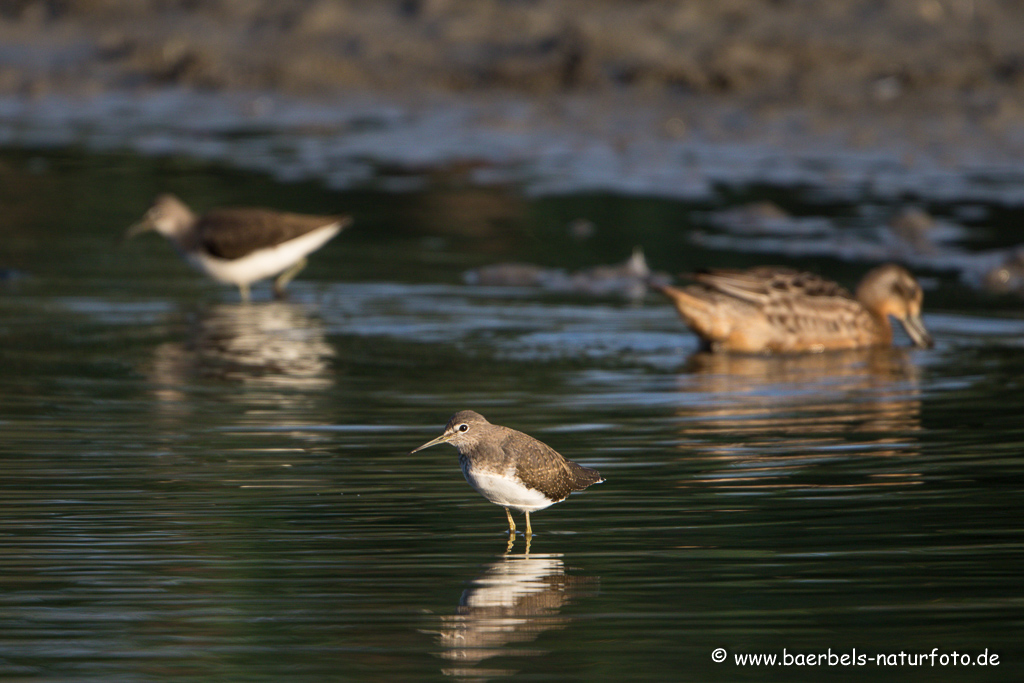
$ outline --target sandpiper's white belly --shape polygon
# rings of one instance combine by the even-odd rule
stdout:
[[[306,234],[275,246],[258,250],[238,259],[231,260],[214,257],[202,252],[192,252],[185,255],[192,265],[216,280],[237,285],[245,285],[280,273],[303,257],[319,248],[338,233],[341,228],[341,223],[334,223],[314,230]]]
[[[555,501],[548,498],[542,493],[528,488],[517,480],[511,477],[507,477],[494,473],[475,472],[464,467],[463,472],[468,482],[484,497],[495,504],[515,509],[521,512],[530,512],[543,509],[553,505]]]

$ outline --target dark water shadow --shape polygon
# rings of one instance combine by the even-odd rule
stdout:
[[[431,630],[442,649],[437,655],[455,665],[442,667],[442,674],[463,680],[480,680],[513,675],[516,670],[501,668],[483,668],[479,666],[482,661],[498,656],[514,658],[543,655],[544,651],[523,645],[533,641],[545,631],[566,628],[573,618],[559,614],[561,610],[573,602],[596,594],[599,587],[599,577],[567,574],[562,554],[528,554],[507,554],[489,564],[464,592],[454,614],[438,616],[437,630]]]

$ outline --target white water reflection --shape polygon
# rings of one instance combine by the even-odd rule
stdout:
[[[273,385],[284,385],[300,388],[323,388],[331,384],[330,363],[335,354],[333,347],[326,342],[323,322],[298,306],[283,301],[253,304],[220,304],[201,313],[194,322],[187,342],[169,342],[160,345],[154,352],[153,374],[164,384],[182,384],[186,376],[209,376],[232,381]]]
[[[199,313],[190,325],[188,337],[183,341],[168,341],[158,344],[143,367],[157,412],[165,418],[183,419],[194,410],[194,402],[189,395],[198,380],[214,379],[239,385],[240,391],[226,392],[225,397],[231,402],[272,407],[263,418],[264,422],[278,416],[292,426],[296,421],[295,415],[307,413],[322,392],[334,384],[335,378],[332,363],[336,350],[327,342],[323,322],[299,305],[283,302],[247,304],[219,304]]]
[[[476,664],[496,656],[517,657],[541,655],[543,651],[533,648],[508,646],[531,642],[547,630],[565,628],[572,619],[560,615],[561,610],[571,602],[595,593],[599,582],[598,578],[566,574],[562,554],[504,555],[500,560],[490,564],[464,593],[454,614],[440,616],[439,630],[435,632],[438,644],[445,648],[438,655],[444,659],[459,662],[458,666],[442,669],[444,674],[462,679],[480,679],[515,674],[514,670],[478,668]]]

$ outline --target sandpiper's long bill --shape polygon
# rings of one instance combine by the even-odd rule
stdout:
[[[273,292],[279,297],[283,296],[285,286],[305,267],[307,255],[321,247],[352,222],[349,216],[320,216],[279,212],[262,208],[221,208],[198,216],[173,194],[161,194],[141,220],[125,232],[126,240],[147,231],[155,231],[167,238],[190,265],[217,281],[237,285],[243,301],[248,301],[250,284],[276,275]]]
[[[532,534],[530,513],[550,506],[566,499],[570,493],[582,491],[591,485],[605,481],[598,471],[570,461],[542,442],[519,431],[490,423],[477,412],[459,411],[451,417],[442,435],[413,450],[414,453],[441,443],[449,443],[458,450],[461,469],[469,484],[488,500],[505,508],[511,532],[516,528],[510,510],[525,512],[527,537]]]

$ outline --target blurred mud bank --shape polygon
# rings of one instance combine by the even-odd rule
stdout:
[[[911,196],[928,200],[1022,201],[1020,159],[1024,151],[1024,6],[1012,0],[904,0],[894,1],[726,0],[722,2],[629,0],[7,0],[0,2],[0,145],[69,144],[191,155],[270,171],[283,179],[319,177],[335,188],[382,177],[381,169],[423,169],[459,163],[478,182],[529,182],[528,193],[604,190],[688,198],[707,197],[716,183],[822,186],[831,195]],[[404,172],[383,180],[400,190],[416,183]]]
[[[0,6],[0,93],[75,92],[174,85],[210,89],[271,90],[303,95],[343,89],[473,91],[498,88],[534,94],[619,90],[742,98],[759,107],[799,105],[845,109],[895,107],[909,99],[919,106],[957,106],[992,119],[1017,116],[1024,92],[1023,5],[1012,0],[906,0],[865,3],[859,0],[748,0],[669,2],[657,0],[60,0],[5,0]]]
[[[727,0],[722,2],[639,0],[176,0],[6,0],[0,4],[0,91],[10,93],[179,85],[210,89],[254,89],[306,94],[349,88],[391,89],[428,88],[457,91],[503,88],[535,94],[625,89],[749,98],[763,106],[775,103],[845,108],[891,106],[907,98],[921,97],[935,104],[992,107],[1010,116],[1024,91],[1024,52],[1020,43],[1024,6],[1013,0],[897,0],[865,3],[861,0]]]

